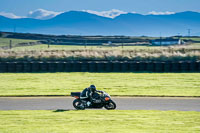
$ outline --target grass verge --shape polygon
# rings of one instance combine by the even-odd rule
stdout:
[[[123,50],[115,49],[101,49],[97,50],[93,49],[67,50],[54,50],[53,49],[45,50],[0,50],[0,61],[56,61],[77,60],[111,60],[111,61],[115,60],[119,60],[150,61],[199,61],[200,59],[200,50],[197,45],[190,48],[181,47],[165,47],[158,49],[153,48],[151,49],[133,49],[135,50],[127,49]]]
[[[103,90],[107,92],[112,95],[125,96],[200,96],[200,73],[85,73],[76,72],[72,73],[0,73],[0,96],[10,96],[41,95],[70,95],[70,92],[78,92],[89,86],[91,84],[95,84],[99,90]]]
[[[58,111],[0,111],[0,119],[1,117],[0,126],[0,132],[5,133],[9,132],[22,133],[28,132],[29,133],[47,133],[52,132],[56,133],[77,132],[102,133],[108,132],[111,133],[117,133],[121,132],[126,133],[134,132],[135,133],[139,132],[158,133],[168,132],[183,133],[200,133],[200,112],[194,112],[172,111],[137,111],[117,110],[113,111],[99,110],[73,111],[56,110]]]

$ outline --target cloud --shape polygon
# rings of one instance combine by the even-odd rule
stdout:
[[[99,11],[101,12],[90,10],[84,10],[82,11],[86,12],[100,16],[111,18],[114,18],[122,14],[126,14],[129,12],[120,11],[122,10],[113,9],[112,10],[106,11]]]
[[[12,13],[0,12],[0,15],[5,17],[15,19],[19,18],[23,18],[24,17],[18,16]]]
[[[19,18],[30,18],[39,19],[43,19],[43,20],[52,18],[56,16],[57,15],[61,14],[62,12],[47,11],[47,10],[42,9],[38,9],[34,11],[30,11],[27,16],[18,16],[12,13],[0,12],[0,15],[5,17],[14,19]]]
[[[131,12],[130,13],[136,14],[138,12],[133,11]]]
[[[52,18],[62,13],[62,12],[47,11],[47,10],[42,9],[38,9],[34,11],[30,11],[27,16],[29,18],[39,19],[43,19],[43,20]]]
[[[160,12],[152,11],[147,14],[156,15],[166,15],[175,14],[175,12],[170,12],[168,11],[164,12]]]

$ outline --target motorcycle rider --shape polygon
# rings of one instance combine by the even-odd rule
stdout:
[[[96,89],[95,85],[90,85],[90,87],[84,89],[81,94],[80,99],[85,102],[85,106],[86,105],[89,107],[93,101],[97,99],[94,99],[93,94],[97,92],[102,93],[104,92],[97,90]]]

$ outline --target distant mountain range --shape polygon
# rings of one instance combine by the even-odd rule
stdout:
[[[0,31],[4,31],[13,32],[13,31],[27,33],[55,34],[58,35],[64,34],[83,35],[117,35],[146,36],[170,36],[179,34],[182,35],[188,35],[187,30],[191,28],[191,35],[200,35],[200,13],[194,12],[189,11],[166,15],[143,15],[135,13],[122,14],[114,18],[110,18],[94,15],[96,14],[91,14],[87,12],[77,11],[70,11],[68,12],[62,13],[50,19],[46,20],[34,19],[28,18],[12,19],[0,16]]]

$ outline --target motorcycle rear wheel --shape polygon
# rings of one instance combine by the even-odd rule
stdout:
[[[115,101],[114,103],[111,99],[107,104],[104,105],[104,109],[105,108],[108,110],[112,110],[116,109],[116,106]]]
[[[76,99],[73,101],[73,105],[75,109],[80,110],[85,110],[85,107],[81,101],[82,100]]]

